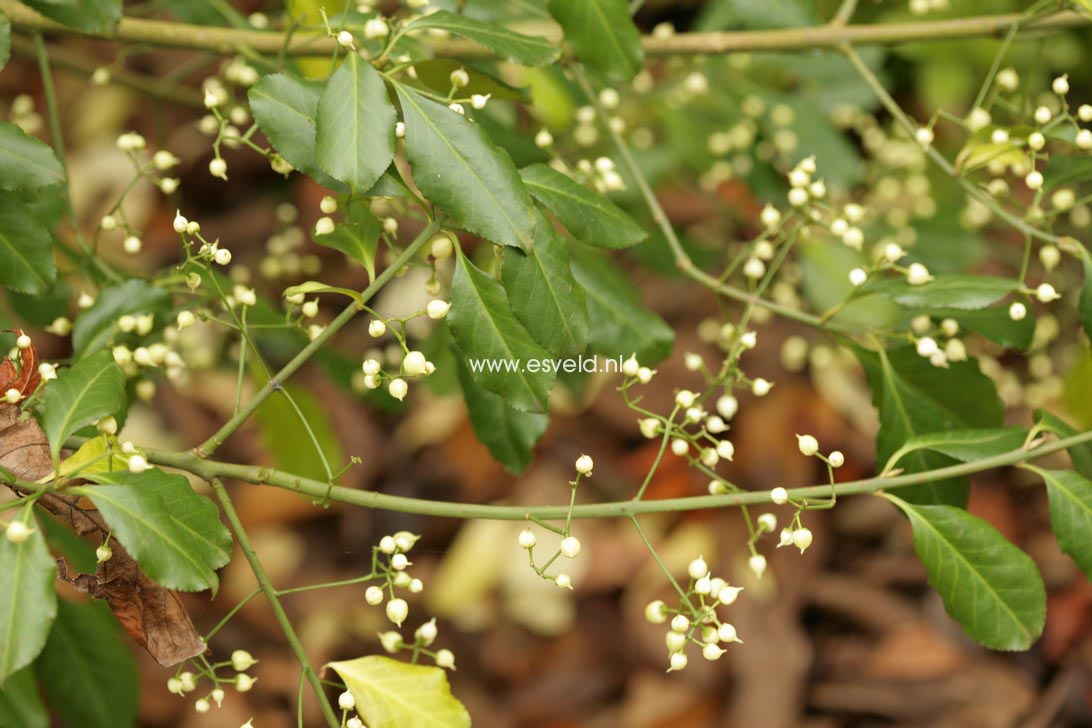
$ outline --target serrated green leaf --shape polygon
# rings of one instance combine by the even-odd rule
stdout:
[[[105,347],[117,331],[116,322],[122,315],[153,313],[167,308],[170,304],[170,295],[161,288],[153,286],[141,279],[131,279],[122,284],[102,289],[93,306],[79,314],[73,323],[72,338],[75,360]]]
[[[16,728],[49,728],[51,721],[49,713],[40,697],[36,678],[32,667],[28,666],[12,674],[0,687],[0,726]]]
[[[66,724],[83,728],[124,728],[134,726],[136,722],[138,695],[138,674],[132,654],[123,641],[117,622],[100,603],[76,603],[61,599],[58,614],[45,646],[35,665],[52,707]]]
[[[887,472],[895,468],[900,457],[917,450],[930,450],[962,462],[968,462],[1002,454],[1016,449],[1024,444],[1028,432],[1024,427],[1014,426],[1003,428],[949,430],[914,436],[907,440],[888,460],[883,470]]]
[[[438,10],[418,18],[405,27],[406,32],[433,28],[442,30],[474,41],[491,50],[499,56],[513,63],[534,67],[550,64],[560,56],[560,49],[557,44],[543,37],[526,35],[512,31],[494,23],[485,23],[463,15],[457,15],[444,10]]]
[[[56,566],[32,515],[27,525],[33,530],[28,539],[18,544],[6,538],[0,538],[0,687],[14,673],[29,664],[42,650],[57,610],[54,586]],[[14,517],[21,518],[25,514],[21,513]]]
[[[451,307],[448,322],[454,340],[465,355],[474,381],[487,390],[502,397],[513,407],[524,412],[545,412],[555,373],[540,365],[550,359],[549,353],[538,345],[515,316],[502,284],[476,267],[460,251],[451,290]]]
[[[674,332],[663,320],[645,307],[636,288],[606,257],[592,251],[573,249],[572,271],[575,278],[585,291],[590,323],[589,346],[597,353],[613,357],[635,354],[640,364],[651,366],[667,357],[674,342]]]
[[[125,404],[125,374],[115,363],[110,352],[103,351],[78,361],[71,369],[61,371],[57,379],[44,387],[42,425],[55,458],[68,437],[82,427],[91,424],[104,417],[118,413]]]
[[[25,0],[25,3],[44,15],[61,24],[86,33],[99,34],[112,34],[122,15],[122,0],[79,0],[75,2],[59,2],[55,0]]]
[[[951,363],[949,368],[935,367],[910,346],[888,351],[872,352],[857,350],[857,355],[866,371],[880,419],[880,429],[877,436],[877,462],[885,462],[906,442],[915,436],[958,429],[999,427],[1002,423],[1004,409],[990,380],[981,373],[975,360]],[[902,489],[899,496],[912,503],[962,505],[966,502],[968,485],[965,477],[932,482]],[[899,464],[907,472],[922,472],[951,464],[952,460],[946,456],[925,450],[917,450],[902,457]]]
[[[588,340],[589,320],[584,291],[576,282],[571,271],[567,244],[543,215],[538,212],[535,246],[526,254],[512,248],[504,248],[502,263],[502,281],[514,313],[536,342],[554,355],[572,355],[583,351]]]
[[[406,151],[416,184],[430,201],[448,213],[453,220],[468,230],[498,244],[527,249],[532,245],[534,221],[531,199],[510,157],[491,142],[479,127],[461,115],[400,84],[394,84],[401,104],[406,130]]]
[[[1043,478],[1047,489],[1051,527],[1063,552],[1071,556],[1081,570],[1092,580],[1092,480],[1075,471],[1047,470],[1032,466],[1027,466]]]
[[[544,433],[549,423],[549,415],[523,412],[508,405],[503,398],[478,386],[471,376],[464,360],[460,359],[456,367],[472,427],[478,440],[487,447],[492,456],[512,474],[521,474],[532,461],[534,446]]]
[[[56,184],[64,181],[64,171],[53,150],[41,141],[28,135],[17,125],[0,121],[0,189],[6,190],[31,189]]]
[[[581,62],[594,69],[610,80],[618,82],[629,82],[642,67],[644,57],[640,34],[631,17],[626,0],[549,0],[548,7],[550,13],[564,29],[565,39]]]
[[[409,725],[418,728],[469,728],[472,722],[466,709],[451,693],[445,672],[442,668],[404,663],[386,657],[373,655],[346,661],[328,663],[326,666],[336,671],[356,701],[356,709],[370,728],[404,728]]]
[[[372,65],[355,53],[350,53],[328,81],[317,106],[315,140],[315,156],[318,166],[329,175],[345,183],[355,192],[366,192],[378,181],[392,161],[394,150],[395,109],[389,100],[382,78]]]
[[[367,204],[354,200],[348,204],[345,223],[335,226],[334,231],[328,234],[314,236],[314,242],[325,247],[337,250],[364,266],[371,281],[375,278],[375,261],[382,224],[376,215],[372,213]]]
[[[0,191],[0,284],[14,291],[31,294],[42,294],[48,292],[56,277],[56,266],[52,249],[52,238],[48,229],[37,220],[28,207],[14,196]],[[0,170],[4,163],[0,160]]]
[[[156,468],[139,474],[124,472],[94,475],[97,486],[77,486],[69,489],[74,494],[90,498],[112,530],[112,534],[136,560],[148,577],[167,588],[188,591],[215,589],[219,582],[214,569],[223,565],[230,556],[226,551],[215,507],[208,499],[193,493],[184,477],[167,475]]]
[[[346,186],[328,175],[320,169],[316,160],[315,144],[316,136],[316,115],[323,88],[321,84],[285,74],[271,74],[265,76],[248,91],[248,98],[254,119],[275,150],[294,167],[330,189],[347,190]]]
[[[545,164],[534,164],[519,170],[531,195],[554,214],[576,239],[586,244],[602,248],[615,249],[630,247],[647,238],[648,234],[631,218],[606,197],[578,183],[569,177]]]
[[[1079,434],[1078,430],[1060,418],[1044,410],[1036,410],[1034,414],[1035,425],[1032,431],[1037,434],[1043,432],[1049,432],[1060,438],[1068,438]],[[1069,455],[1075,469],[1086,477],[1092,478],[1092,443],[1083,443],[1067,449]]]
[[[904,279],[888,279],[869,287],[868,292],[882,295],[903,306],[923,309],[944,308],[967,310],[977,310],[991,305],[1019,288],[1019,281],[988,276],[970,275],[937,275],[934,281],[921,285],[911,285]]]
[[[195,492],[187,479],[182,475],[166,473],[156,467],[140,474],[132,473],[126,470],[90,473],[84,477],[101,485],[134,487],[159,496],[171,518],[192,543],[192,553],[213,570],[223,567],[230,561],[233,543],[231,534],[220,520],[218,508],[211,499]]]
[[[988,523],[959,508],[944,505],[930,506],[914,505],[889,496],[908,517],[913,527],[915,551],[927,571],[929,584],[939,593],[947,611],[972,639],[991,649],[1010,651],[1028,649],[1042,633],[1046,614],[1045,586],[1033,560],[1007,540]]]

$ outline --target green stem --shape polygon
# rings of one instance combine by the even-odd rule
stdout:
[[[738,52],[773,51],[799,51],[820,48],[835,48],[845,43],[857,45],[882,45],[999,36],[1024,17],[1020,14],[1002,14],[913,22],[858,25],[833,24],[817,27],[764,30],[682,33],[667,38],[641,37],[645,55],[652,56],[710,55]],[[90,33],[56,23],[15,0],[0,0],[0,12],[7,15],[15,30],[60,33],[106,38],[118,43],[135,43],[205,50],[225,55],[234,55],[245,47],[262,54],[329,57],[336,46],[336,39],[328,36],[323,29],[277,32],[238,28],[210,27],[177,22],[128,17],[123,18],[111,34]],[[1026,33],[1052,31],[1088,25],[1092,18],[1074,11],[1061,11],[1044,16],[1024,25],[1021,30]],[[478,58],[496,58],[492,52],[472,42],[452,38],[428,42],[434,55],[440,57]]]
[[[348,306],[313,340],[302,349],[213,435],[196,449],[196,453],[202,457],[208,457],[257,410],[262,403],[283,386],[284,382],[301,367],[359,312],[360,306],[355,302]],[[400,256],[378,276],[361,294],[361,304],[366,303],[422,248],[441,227],[442,220],[433,220],[410,244]]]
[[[340,722],[328,700],[320,679],[312,666],[301,642],[279,599],[278,594],[260,561],[246,531],[241,522],[225,487],[219,478],[211,478],[210,482],[243,554],[247,560],[262,592],[267,598],[277,621],[301,667],[303,674],[314,691],[327,724],[332,728],[337,728]]]
[[[339,486],[269,468],[205,460],[190,452],[173,452],[144,449],[150,462],[185,470],[205,479],[228,478],[290,490],[315,498],[322,498],[368,508],[438,517],[519,521],[534,518],[544,520],[565,520],[570,512],[567,505],[528,507],[437,501],[385,494]],[[789,489],[789,497],[794,500],[871,493],[973,474],[994,468],[1010,466],[1092,441],[1092,430],[1029,450],[1020,448],[998,455],[923,472],[905,474],[894,477],[876,477],[838,483],[834,488],[828,483]],[[626,518],[647,513],[680,512],[771,503],[768,490],[717,495],[707,495],[655,500],[633,500],[575,505],[572,510],[573,519]],[[33,490],[49,488],[31,484]]]

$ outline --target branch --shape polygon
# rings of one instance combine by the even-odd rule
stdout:
[[[531,519],[562,520],[569,515],[569,505],[526,507],[437,501],[392,495],[343,487],[269,468],[200,459],[194,452],[143,450],[150,462],[190,472],[204,479],[228,478],[255,484],[263,484],[307,495],[317,500],[341,502],[352,505],[382,510],[437,517],[517,521]],[[1000,455],[923,472],[887,477],[877,477],[834,484],[827,483],[787,490],[792,500],[859,494],[872,493],[968,475],[999,467],[1011,466],[1092,441],[1092,430],[1028,450],[1022,447]],[[572,518],[584,519],[605,518],[626,518],[642,514],[690,511],[771,503],[769,491],[759,491],[653,500],[632,500],[576,505],[572,510]]]
[[[861,45],[896,44],[920,41],[954,40],[1002,35],[1022,17],[1016,13],[907,23],[856,25],[831,24],[819,27],[753,31],[734,31],[678,34],[667,38],[644,36],[642,42],[646,55],[654,56],[704,55],[756,51],[796,51],[820,48],[836,48],[844,44]],[[259,53],[301,56],[327,56],[336,49],[336,40],[323,32],[307,31],[288,34],[283,32],[204,26],[176,22],[127,17],[122,19],[112,35],[91,34],[58,24],[14,0],[0,0],[0,8],[17,30],[82,35],[123,42],[196,49],[231,55],[246,47]],[[1092,18],[1072,11],[1052,13],[1026,25],[1022,32],[1044,32],[1092,24]],[[440,57],[474,58],[495,57],[489,50],[458,38],[432,42],[433,53]]]

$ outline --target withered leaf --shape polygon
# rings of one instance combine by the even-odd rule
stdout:
[[[41,381],[40,375],[38,371],[38,359],[36,348],[32,344],[20,352],[21,364],[18,370],[6,356],[0,364],[0,392],[6,392],[10,389],[17,389],[24,397],[34,393]],[[3,329],[20,336],[24,333],[22,329]]]
[[[203,653],[207,648],[176,593],[156,584],[143,573],[136,562],[120,544],[114,543],[112,559],[99,565],[96,574],[80,574],[70,577],[64,559],[58,559],[58,576],[95,599],[103,599],[132,639],[145,648],[159,664],[168,667]],[[0,465],[23,480],[38,480],[53,471],[48,441],[37,422],[30,418],[20,419],[19,407],[4,403],[0,408]],[[80,507],[80,498],[50,492],[39,499],[41,505],[55,515],[78,535],[103,538],[110,531],[96,510]],[[0,378],[5,372],[0,365]]]

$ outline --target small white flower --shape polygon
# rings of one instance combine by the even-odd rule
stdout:
[[[728,393],[718,398],[716,405],[717,412],[726,420],[730,420],[734,417],[738,410],[738,402],[736,398]]]
[[[622,363],[622,370],[623,374],[628,377],[636,377],[640,369],[640,365],[635,356],[631,356]]]
[[[225,180],[227,180],[227,162],[222,158],[215,158],[209,162],[209,171],[212,176]]]
[[[864,284],[868,278],[867,272],[861,268],[853,268],[849,274],[849,280],[854,287],[858,287]]]
[[[408,384],[402,378],[394,378],[388,386],[388,391],[391,396],[401,402],[408,393]]]
[[[43,381],[48,381],[55,380],[57,377],[56,369],[54,365],[50,363],[44,362],[38,366],[38,373]]]
[[[933,277],[925,266],[920,263],[912,263],[909,267],[906,274],[907,282],[911,285],[922,285],[931,281]]]
[[[181,234],[186,233],[188,228],[189,222],[179,211],[176,211],[176,215],[173,220],[173,228],[176,233]]]
[[[25,542],[34,531],[22,521],[18,520],[12,520],[5,529],[5,536],[10,543],[19,544]]]
[[[571,578],[568,574],[561,573],[556,576],[554,580],[557,587],[562,588],[572,589],[572,583]]]
[[[1012,320],[1017,321],[1023,320],[1026,316],[1027,312],[1026,306],[1020,302],[1013,302],[1009,308],[1009,315]]]
[[[991,132],[991,143],[998,145],[1008,144],[1009,140],[1009,133],[1004,129],[996,129]]]
[[[640,432],[645,438],[650,439],[656,437],[659,433],[660,424],[659,420],[650,417],[639,420],[638,424]]]
[[[335,228],[335,222],[331,217],[325,216],[317,219],[314,229],[314,235],[319,236],[328,235],[334,232]]]
[[[576,461],[575,465],[576,471],[582,475],[591,476],[594,466],[594,462],[592,458],[586,454],[582,454]]]
[[[703,557],[699,557],[691,561],[688,566],[688,573],[691,578],[696,580],[701,579],[709,574],[709,569],[707,564]]]
[[[703,647],[702,654],[705,659],[711,661],[717,661],[725,652],[725,650],[721,648],[715,643],[710,642]]]
[[[1068,75],[1065,74],[1054,79],[1052,83],[1052,90],[1059,95],[1065,95],[1069,93],[1070,88],[1068,80]]]
[[[684,356],[684,366],[689,371],[698,371],[703,367],[704,363],[702,358],[699,354],[692,352],[687,352]]]
[[[767,567],[767,562],[765,557],[760,554],[755,554],[749,558],[748,565],[757,579],[761,579]]]
[[[1043,283],[1038,286],[1035,293],[1036,298],[1043,303],[1047,303],[1059,299],[1061,296],[1051,284],[1047,283]]]
[[[724,587],[717,592],[717,597],[719,602],[724,605],[731,605],[737,600],[738,596],[743,589],[742,587],[729,586]]]
[[[213,255],[214,260],[218,265],[227,266],[232,261],[232,255],[229,249],[223,248],[218,248]]]
[[[670,657],[670,667],[668,671],[679,671],[685,669],[688,663],[688,658],[683,652],[675,652]]]
[[[232,668],[238,672],[242,672],[247,670],[258,662],[256,661],[250,653],[244,650],[234,650],[230,657]]]
[[[800,551],[802,553],[810,546],[813,540],[813,534],[809,529],[801,527],[793,532],[793,543]]]
[[[537,147],[542,148],[547,148],[553,144],[553,138],[551,133],[545,128],[541,128],[536,134],[534,140]]]
[[[1083,150],[1092,150],[1092,130],[1088,129],[1082,129],[1076,134],[1075,141],[1077,147]]]
[[[388,601],[385,610],[389,620],[399,626],[404,622],[408,615],[408,605],[405,600],[399,598],[395,598]]]
[[[750,279],[755,280],[762,278],[766,271],[766,267],[763,261],[756,257],[750,257],[745,263],[742,270],[744,276]]]
[[[376,606],[382,603],[384,599],[384,593],[381,587],[373,585],[368,587],[365,592],[365,599],[366,603],[372,606]]]
[[[415,636],[416,640],[427,646],[431,645],[435,640],[438,634],[435,617],[429,621],[423,624],[415,631]]]
[[[453,652],[447,649],[442,649],[437,651],[435,659],[436,665],[442,668],[454,670],[455,668],[455,658]]]
[[[690,620],[684,614],[678,614],[671,620],[671,630],[677,633],[686,633],[690,626]]]
[[[932,130],[926,127],[916,129],[915,136],[916,141],[921,145],[926,147],[932,144],[934,138],[934,134]]]
[[[916,350],[919,355],[927,358],[933,356],[939,349],[937,342],[931,337],[923,337],[917,340],[916,345]]]
[[[799,451],[804,455],[809,457],[814,455],[818,452],[819,446],[817,439],[813,436],[809,435],[797,435]]]
[[[831,467],[835,468],[839,468],[844,465],[845,459],[844,454],[840,451],[835,450],[830,453],[827,459]]]
[[[641,366],[637,373],[637,379],[640,384],[648,384],[655,374],[655,370]]]
[[[735,642],[739,642],[737,632],[733,625],[728,623],[722,623],[718,629],[718,636],[721,642],[728,643]]]
[[[773,384],[764,378],[757,378],[752,383],[751,390],[754,395],[760,397],[767,395],[772,388]]]
[[[351,692],[345,691],[338,696],[338,704],[341,709],[345,711],[349,711],[354,709],[356,704],[355,699]]]
[[[449,302],[438,299],[434,299],[428,303],[426,309],[428,317],[435,320],[443,319],[448,314],[451,305]]]
[[[771,229],[777,226],[781,219],[781,212],[771,205],[767,204],[760,213],[760,219],[762,223],[767,229]]]
[[[142,473],[146,471],[151,467],[147,460],[143,455],[135,454],[129,458],[128,465],[129,471],[136,474]]]
[[[450,77],[451,86],[457,89],[465,87],[469,84],[470,80],[468,73],[464,68],[460,68],[451,72]]]
[[[471,107],[478,110],[485,108],[492,94],[471,94]]]
[[[386,332],[386,325],[382,320],[374,319],[369,323],[368,332],[371,337],[376,338],[382,337]]]
[[[1039,190],[1042,186],[1044,182],[1044,177],[1039,171],[1035,170],[1027,174],[1024,181],[1027,187],[1032,190]]]
[[[537,538],[534,533],[534,532],[529,529],[524,529],[519,533],[518,542],[521,548],[530,549],[534,547],[537,542]]]
[[[389,26],[383,18],[379,17],[374,17],[365,22],[363,33],[365,38],[369,40],[384,38],[389,34]]]
[[[688,408],[692,406],[696,400],[697,396],[695,393],[688,390],[680,390],[675,396],[675,401],[676,405],[682,408]]]
[[[428,362],[424,354],[419,351],[410,351],[405,356],[402,363],[403,371],[410,376],[420,376],[428,373]]]
[[[194,705],[194,709],[197,713],[201,714],[205,714],[209,712],[211,708],[210,701],[204,698],[202,698],[195,701]]]
[[[1056,267],[1061,262],[1061,254],[1058,248],[1053,245],[1044,245],[1039,252],[1039,260],[1048,271]]]
[[[756,520],[760,529],[767,532],[772,532],[776,529],[777,523],[777,518],[775,514],[771,513],[762,513]]]
[[[344,30],[337,33],[337,41],[342,47],[350,49],[354,47],[354,39],[351,32]]]
[[[771,500],[774,504],[781,505],[785,504],[788,500],[788,495],[787,490],[783,487],[775,487],[770,491],[769,496]]]
[[[661,600],[656,600],[649,603],[646,607],[644,613],[645,619],[649,622],[655,624],[661,624],[666,621],[666,604]]]
[[[670,447],[674,455],[681,457],[684,456],[689,452],[689,443],[685,440],[681,438],[676,438],[671,441]]]
[[[560,550],[563,556],[567,558],[574,558],[581,552],[581,543],[575,536],[569,536],[562,540],[560,546]]]
[[[258,679],[244,673],[236,676],[235,681],[235,688],[238,692],[243,693],[249,692]]]

